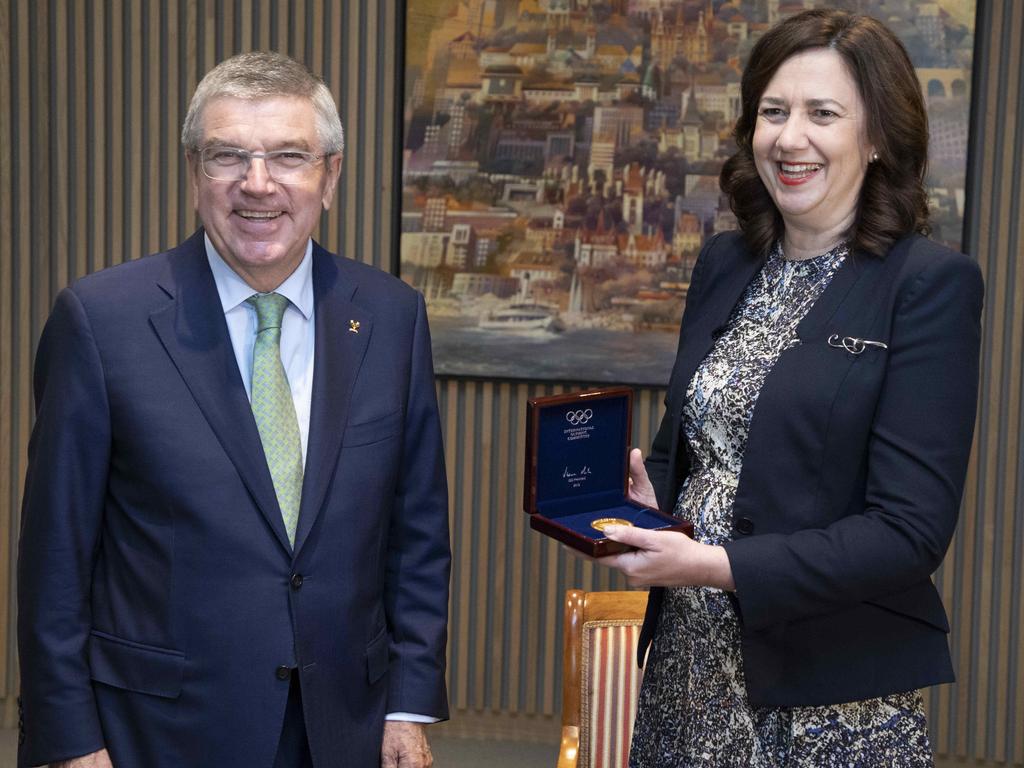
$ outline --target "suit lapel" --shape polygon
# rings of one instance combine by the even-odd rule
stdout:
[[[353,388],[371,336],[373,316],[365,309],[351,302],[358,286],[349,271],[343,271],[338,265],[342,263],[314,242],[313,275],[315,306],[315,358],[308,444],[301,505],[294,551],[299,552],[319,516],[329,486],[336,470],[344,430],[348,420]]]
[[[158,284],[174,300],[150,315],[150,322],[201,410],[267,522],[283,546],[291,550],[256,425],[235,358],[216,286],[206,258],[203,234],[202,229],[170,254],[168,273]]]

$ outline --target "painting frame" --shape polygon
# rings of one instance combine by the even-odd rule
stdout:
[[[689,60],[689,100],[680,90],[679,50],[665,54],[664,43],[689,25],[703,23],[714,35],[721,19],[692,18],[697,6],[721,10],[721,0],[397,0],[393,271],[425,295],[434,341],[435,373],[446,378],[548,382],[588,382],[660,388],[667,385],[690,272],[705,238],[736,223],[716,186],[730,114],[707,130],[707,105],[738,98],[739,66],[728,82],[695,84],[693,62]],[[940,228],[957,235],[939,238],[961,249],[971,175],[968,163],[974,95],[973,43],[964,63],[964,48],[956,48],[957,66],[925,69],[960,69],[960,112],[941,151],[962,158],[958,186],[932,190]],[[622,45],[601,30],[623,25],[623,17],[593,18],[593,8],[634,11],[643,4],[671,6],[677,13],[672,31],[657,31],[650,21],[637,63],[635,39]],[[430,24],[457,6],[444,22],[467,10],[478,34],[454,44],[463,60],[446,51],[444,87],[464,77],[467,91],[459,105],[437,79],[439,55]],[[593,69],[617,60],[626,99],[608,98],[608,79],[563,76],[586,54]],[[680,149],[687,164],[682,173],[662,172],[669,182],[651,177],[650,146],[660,118],[658,157]],[[572,87],[577,100],[591,93],[589,135],[564,105],[545,114],[543,100],[559,101]],[[553,121],[536,128],[550,134],[543,143],[527,129],[521,142],[515,132],[550,114],[572,121],[572,137]],[[567,27],[539,29],[531,7],[567,11]],[[557,167],[558,149],[551,150],[551,133],[570,147],[571,170]],[[948,35],[948,17],[919,21],[921,29]],[[665,66],[667,84],[647,81],[655,55]],[[546,179],[555,171],[567,185],[552,197]],[[480,124],[489,118],[488,154],[480,153]],[[967,35],[976,29],[977,4],[972,2]],[[475,130],[475,154],[459,143]],[[583,6],[591,9],[591,28],[577,14]],[[513,4],[518,10],[510,36],[507,13]],[[911,8],[944,4],[902,0]],[[560,202],[563,219],[544,207]],[[566,222],[573,216],[573,237],[565,235]],[[477,79],[473,79],[470,49],[476,57]],[[637,113],[637,92],[648,102]],[[552,75],[549,89],[537,75]],[[695,131],[690,111],[702,117]],[[496,117],[507,121],[496,136]],[[515,222],[502,231],[502,215]],[[533,27],[520,36],[522,19]],[[649,204],[660,193],[661,209]],[[594,157],[604,161],[604,179]],[[565,51],[577,58],[559,62]],[[506,14],[486,17],[489,8]],[[673,115],[671,99],[681,102]]]

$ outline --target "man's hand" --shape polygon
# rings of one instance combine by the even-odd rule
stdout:
[[[639,449],[634,448],[629,455],[629,469],[628,498],[632,501],[653,509],[658,509],[658,503],[655,492],[644,465],[642,453]]]
[[[385,721],[381,757],[381,768],[429,768],[434,763],[426,735],[426,725],[413,722],[391,720]]]
[[[102,749],[96,752],[69,760],[50,763],[48,768],[113,768],[109,755],[106,749]]]

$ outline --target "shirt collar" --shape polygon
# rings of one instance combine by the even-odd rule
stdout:
[[[228,265],[216,250],[208,235],[204,233],[204,238],[207,257],[221,302],[223,311],[227,313],[247,300],[255,291]],[[313,298],[312,273],[312,239],[307,241],[303,260],[292,273],[274,292],[284,296],[309,320],[312,316],[314,303]]]

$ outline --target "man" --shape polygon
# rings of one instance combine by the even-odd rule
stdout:
[[[182,136],[202,229],[175,249],[85,277],[60,293],[39,344],[35,384],[37,422],[30,443],[19,560],[19,643],[22,675],[20,764],[126,768],[423,766],[431,764],[423,724],[448,717],[444,667],[450,558],[445,473],[423,297],[377,269],[331,255],[310,239],[322,208],[329,209],[340,173],[343,133],[335,105],[324,82],[284,55],[256,53],[234,57],[214,68],[197,87]]]

